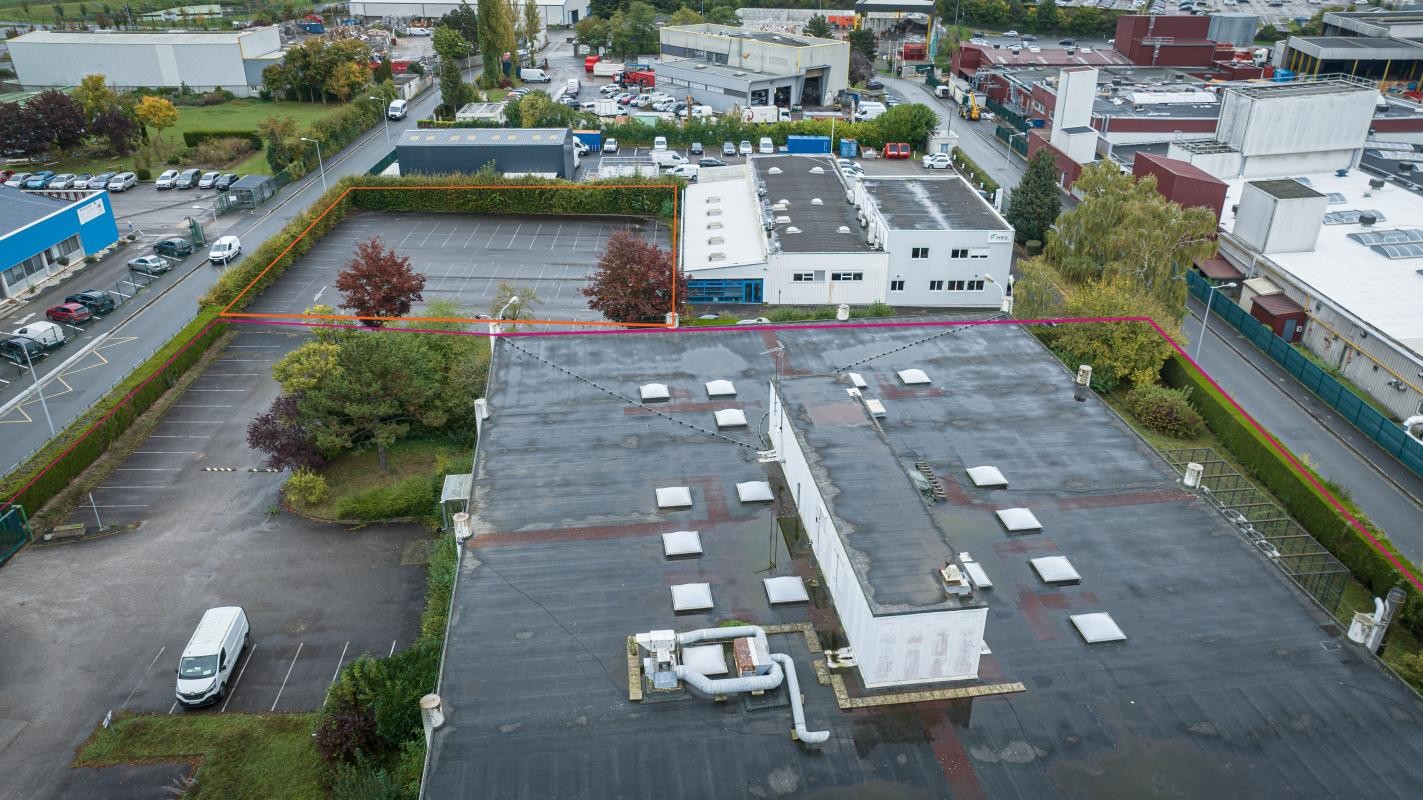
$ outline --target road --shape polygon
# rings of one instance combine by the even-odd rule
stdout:
[[[1423,480],[1408,470],[1323,404],[1228,324],[1212,316],[1210,332],[1203,345],[1200,363],[1210,376],[1277,439],[1326,478],[1344,487],[1362,510],[1412,562],[1423,564]],[[1192,340],[1199,337],[1203,305],[1191,298],[1185,328]]]
[[[182,275],[145,301],[148,305],[91,340],[92,350],[75,349],[76,342],[54,353],[39,368],[40,381],[55,428],[62,430],[197,315],[197,301],[222,272],[201,262],[197,255],[184,262]],[[244,253],[251,253],[317,199],[323,191],[320,172],[312,172],[254,212],[228,214],[209,227],[209,240],[228,233],[241,237]],[[51,438],[32,380],[29,386],[0,417],[0,474],[9,474],[27,457]],[[386,133],[394,139],[400,123],[394,123],[388,132],[379,125],[335,156],[326,158],[325,168],[328,182],[351,174],[363,174],[390,151]],[[410,121],[430,116],[438,102],[438,91],[431,91],[414,101],[406,118]],[[76,282],[68,282],[59,293],[80,288]],[[41,312],[45,306],[36,300],[33,305]],[[125,229],[125,220],[120,218],[120,230]]]
[[[958,118],[958,107],[950,100],[936,98],[922,82],[881,75],[881,80],[907,102],[922,102],[937,112],[943,127],[959,136],[958,144],[964,153],[1006,190],[1011,190],[1021,179],[1027,161],[1014,153],[1010,155],[1007,149],[992,136],[997,124],[989,121],[972,122]]]

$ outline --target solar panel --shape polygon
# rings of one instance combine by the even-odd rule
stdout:
[[[1375,209],[1351,209],[1347,210],[1326,212],[1323,218],[1323,224],[1327,225],[1350,224],[1358,224],[1360,215],[1367,213],[1372,215],[1377,223],[1388,220],[1382,212]]]
[[[1388,230],[1375,230],[1348,234],[1349,238],[1363,245],[1370,246],[1385,244],[1402,244],[1423,242],[1423,229],[1392,229]]]
[[[1402,259],[1423,258],[1423,244],[1417,243],[1376,245],[1370,249],[1390,259]]]

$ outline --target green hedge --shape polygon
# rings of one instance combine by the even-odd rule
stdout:
[[[956,146],[952,153],[953,159],[956,163],[960,164],[969,175],[983,186],[984,190],[991,194],[999,189],[1000,185],[994,180],[961,149]]]
[[[182,134],[185,145],[189,147],[195,147],[208,139],[219,138],[240,138],[245,139],[252,143],[254,149],[260,151],[264,145],[262,137],[255,131],[250,130],[240,131],[206,130],[187,131]]]
[[[1174,356],[1163,368],[1162,377],[1170,386],[1191,388],[1190,401],[1234,458],[1249,469],[1255,478],[1280,501],[1288,512],[1377,596],[1382,596],[1395,585],[1402,585],[1409,597],[1399,618],[1410,631],[1423,636],[1423,599],[1402,577],[1392,564],[1351,525],[1322,492],[1311,485],[1241,413],[1206,379],[1179,356]],[[1377,529],[1356,511],[1350,511],[1398,560],[1417,575],[1419,569],[1405,560]]]
[[[441,175],[406,177],[363,176],[351,182],[353,186],[369,187],[351,193],[350,200],[356,207],[374,210],[404,212],[445,212],[479,214],[567,214],[655,216],[670,220],[673,208],[673,190],[666,186],[677,181],[671,178],[622,178],[582,182],[535,178],[505,178],[490,171],[472,175]],[[403,189],[382,191],[382,187],[447,186],[464,185],[525,187],[505,192],[487,189],[478,191],[416,191]]]
[[[20,504],[33,516],[44,504],[57,495],[88,467],[202,356],[225,329],[225,325],[217,322],[217,310],[205,310],[86,412],[67,426],[63,431],[0,484],[0,497]]]

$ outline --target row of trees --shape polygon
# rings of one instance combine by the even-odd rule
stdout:
[[[270,65],[263,70],[262,76],[267,92],[285,99],[327,102],[330,98],[346,103],[371,81],[371,51],[362,40],[351,38],[329,39],[313,37],[290,49],[281,63]]]
[[[945,22],[984,26],[1001,30],[1009,28],[1042,34],[1066,33],[1082,37],[1097,37],[1114,35],[1117,13],[1093,7],[1059,7],[1054,0],[1042,0],[1035,7],[1018,0],[938,0],[938,13]]]
[[[55,90],[47,90],[32,98],[23,107],[15,103],[0,104],[0,150],[8,154],[32,157],[47,153],[62,154],[92,139],[100,140],[113,155],[127,155],[141,143],[149,140],[149,129],[161,131],[177,123],[178,112],[173,103],[165,98],[131,92],[118,92],[108,85],[104,75],[92,74],[85,77],[71,95]]]

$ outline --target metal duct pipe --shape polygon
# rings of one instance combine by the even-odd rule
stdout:
[[[674,670],[677,677],[699,691],[712,696],[745,693],[775,689],[781,685],[784,677],[780,665],[773,663],[768,673],[764,675],[718,679],[712,679],[683,665],[678,665]]]
[[[803,742],[810,744],[818,744],[827,741],[830,735],[830,731],[810,731],[806,728],[804,713],[795,666],[790,656],[779,653],[771,653],[770,657],[777,664],[783,667],[792,711],[796,735]]]
[[[738,626],[707,629],[700,629],[677,634],[677,643],[683,647],[706,641],[719,641],[745,637],[755,638],[769,653],[769,646],[764,629],[758,626]]]

